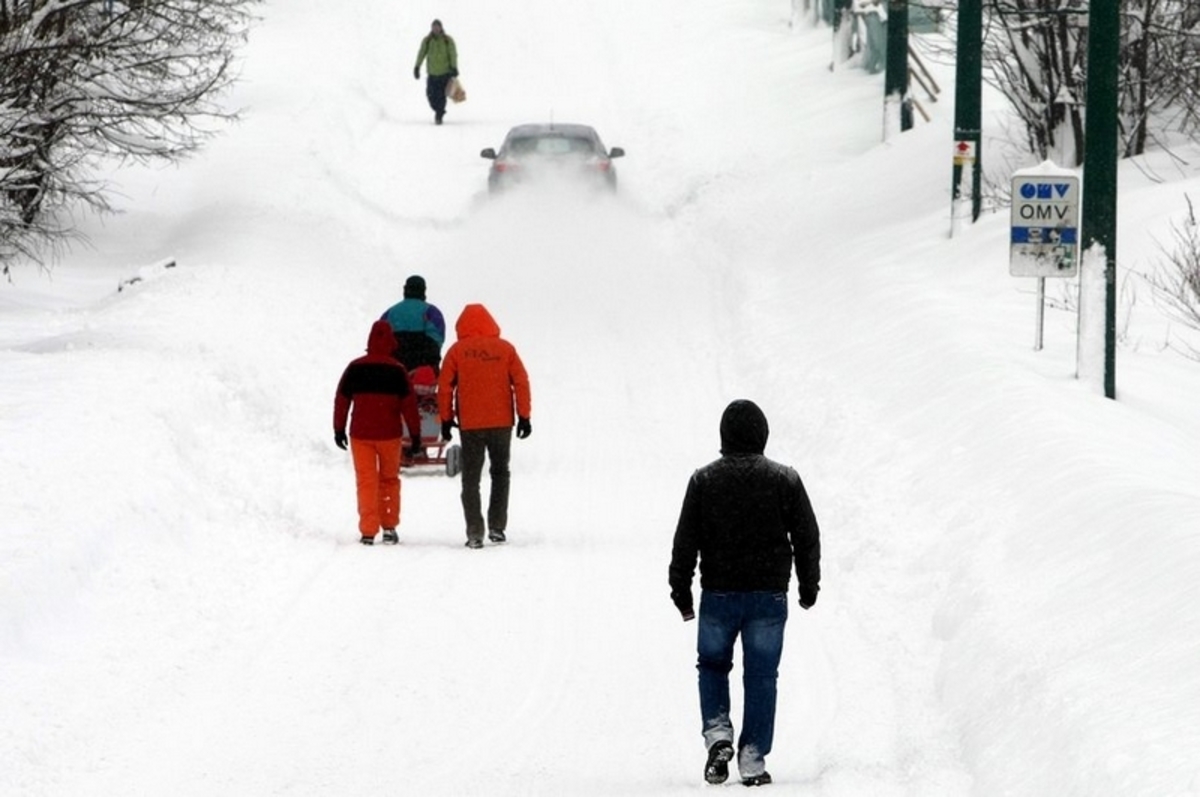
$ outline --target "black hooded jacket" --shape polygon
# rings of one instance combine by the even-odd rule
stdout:
[[[740,592],[754,591],[787,592],[793,563],[802,597],[815,596],[819,588],[820,566],[819,528],[803,483],[795,470],[763,456],[768,434],[767,419],[752,401],[740,400],[729,404],[721,420],[722,457],[696,471],[689,481],[674,539],[669,578],[673,599],[680,610],[692,607],[691,584],[699,555],[701,587],[706,590]]]

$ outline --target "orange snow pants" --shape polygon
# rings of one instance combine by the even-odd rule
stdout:
[[[373,539],[381,528],[395,528],[399,525],[400,509],[400,485],[401,439],[381,440],[364,440],[351,438],[351,447],[356,476],[359,528],[362,535]]]

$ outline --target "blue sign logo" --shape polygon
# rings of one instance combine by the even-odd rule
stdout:
[[[1021,197],[1026,200],[1045,200],[1064,199],[1069,191],[1070,183],[1025,183],[1020,186]]]

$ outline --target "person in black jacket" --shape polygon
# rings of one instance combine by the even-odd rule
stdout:
[[[765,768],[765,756],[771,751],[777,693],[776,684],[787,614],[787,594],[793,566],[798,578],[800,607],[807,610],[816,603],[820,577],[819,528],[806,491],[797,471],[763,456],[769,432],[766,416],[753,401],[737,399],[726,408],[720,422],[721,458],[696,471],[689,481],[674,538],[669,577],[672,600],[685,621],[695,618],[691,586],[699,556],[701,595],[697,640],[702,732],[708,752],[704,778],[710,783],[723,783],[728,777],[728,763],[734,756],[729,687],[735,641],[741,635],[745,691],[742,728],[737,747],[737,765],[744,785],[762,785],[772,782]]]

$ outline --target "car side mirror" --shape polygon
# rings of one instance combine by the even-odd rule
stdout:
[[[497,158],[497,154],[493,148],[486,148],[481,151],[480,156],[487,159],[493,160]]]
[[[612,159],[624,157],[626,153],[623,148],[619,147],[614,147],[610,150],[608,158]]]

